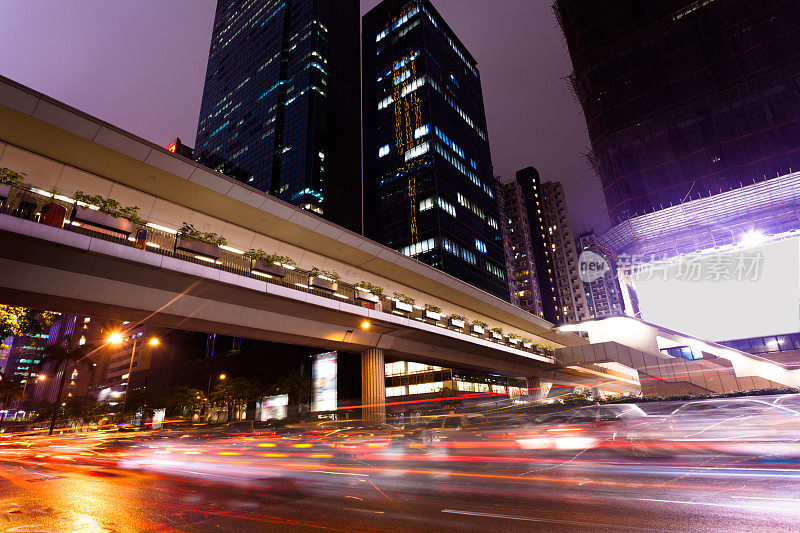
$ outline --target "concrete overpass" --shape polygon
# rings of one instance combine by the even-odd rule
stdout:
[[[148,250],[135,249],[125,238],[75,225],[52,227],[4,214],[0,216],[0,298],[2,302],[129,320],[145,320],[158,325],[362,353],[365,404],[383,404],[383,360],[387,356],[518,377],[548,376],[572,383],[596,381],[597,376],[563,368],[556,360],[531,346],[536,342],[554,348],[587,344],[580,336],[555,330],[549,323],[442,272],[288,204],[4,78],[0,80],[0,166],[27,174],[28,190],[23,192],[28,201],[61,203],[71,208],[70,197],[78,190],[116,199],[124,205],[139,205],[148,230]],[[227,238],[229,244],[216,260],[173,252],[174,232],[184,221]],[[297,271],[283,280],[254,275],[240,253],[253,247],[289,256],[297,262]],[[351,284],[362,280],[383,287],[385,294],[401,293],[413,298],[418,305],[406,312],[384,297],[382,310],[362,308]],[[296,278],[314,267],[339,272],[343,281],[336,292],[317,290]],[[458,315],[490,325],[528,342],[473,332],[446,322],[446,315]],[[422,303],[440,307],[442,318],[426,318]],[[361,327],[366,318],[372,326]]]

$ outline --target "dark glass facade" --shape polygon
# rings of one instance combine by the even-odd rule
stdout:
[[[361,232],[361,167],[359,123],[360,105],[358,90],[359,66],[358,37],[359,3],[354,0],[218,0],[201,109],[195,153],[201,163],[352,230]]]
[[[593,2],[582,0],[557,0],[556,9],[572,59],[574,88],[584,110],[592,147],[592,158],[601,179],[612,223],[693,199],[709,196],[800,169],[800,3],[796,1],[710,0],[605,0]]]
[[[365,232],[367,236],[503,299],[509,298],[497,203],[479,74],[476,62],[428,0],[386,0],[363,17],[363,81]]]

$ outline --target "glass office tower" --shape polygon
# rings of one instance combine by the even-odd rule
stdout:
[[[597,171],[601,179],[611,219],[615,224],[653,211],[749,185],[800,170],[800,1],[714,0],[601,0],[556,0],[557,13],[572,57],[574,88],[584,110]]]
[[[363,83],[365,232],[367,236],[503,299],[509,298],[494,181],[477,63],[428,0],[385,0],[363,17]]]
[[[358,76],[359,72],[359,0],[218,0],[201,109],[195,153],[201,163],[354,231],[361,231],[361,185]]]

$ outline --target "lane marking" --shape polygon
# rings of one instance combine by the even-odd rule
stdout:
[[[608,524],[593,522],[583,522],[564,520],[541,518],[525,517],[468,511],[448,509],[443,509],[442,513],[456,514],[481,517],[513,520],[526,521],[545,523],[564,524],[586,526],[616,528],[620,529],[645,530],[645,528],[640,528],[636,527],[612,524]]]
[[[793,514],[798,514],[798,509],[794,508],[769,506],[771,507],[751,505],[732,504],[705,502],[674,500],[647,498],[634,498],[639,501],[646,501],[664,503],[669,503],[691,505],[717,507],[741,510],[748,510],[790,512]]]
[[[760,500],[775,501],[796,502],[800,502],[800,499],[788,498],[783,498],[761,497],[739,496],[731,496],[732,499]]]

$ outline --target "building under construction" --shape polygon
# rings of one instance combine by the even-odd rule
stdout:
[[[567,41],[574,69],[571,79],[575,93],[583,108],[592,146],[589,158],[600,176],[612,224],[663,208],[759,182],[800,169],[800,29],[800,2],[788,0],[761,1],[743,0],[606,0],[591,2],[583,0],[555,0],[555,10]]]

